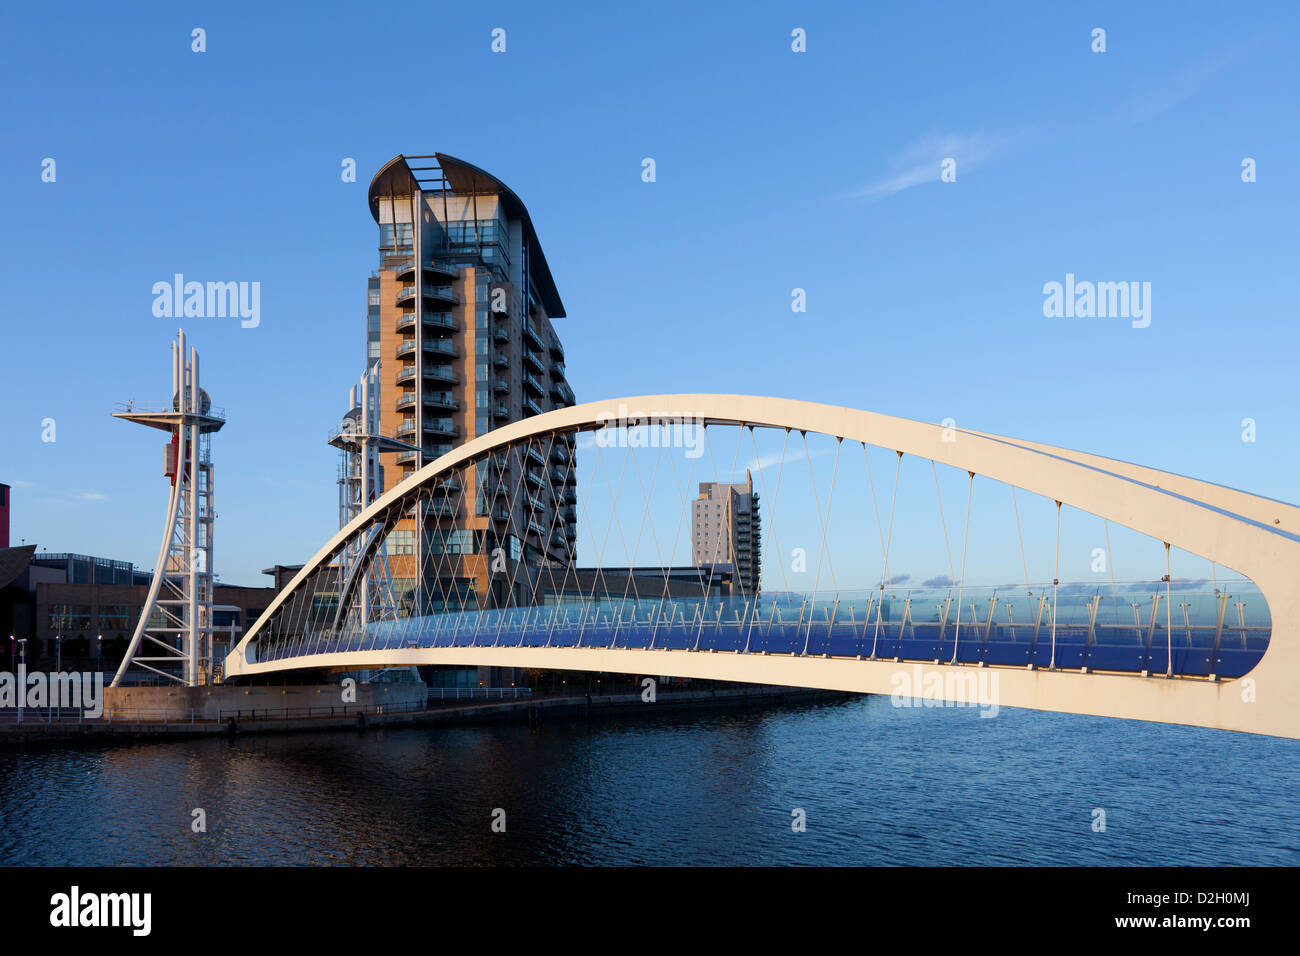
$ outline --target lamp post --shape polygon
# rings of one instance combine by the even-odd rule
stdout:
[[[61,672],[61,647],[62,635],[56,635],[56,665],[55,672],[57,673]]]
[[[98,634],[96,640],[96,654],[97,670],[101,669],[102,641],[102,634]]]
[[[21,724],[26,692],[25,659],[25,646],[27,642],[26,638],[17,641],[21,657],[19,665],[18,698],[18,720]]]

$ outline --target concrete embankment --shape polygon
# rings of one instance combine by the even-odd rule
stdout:
[[[0,724],[0,744],[75,742],[123,742],[145,738],[237,735],[420,725],[457,725],[498,722],[542,723],[549,719],[631,717],[683,711],[733,710],[848,699],[859,695],[797,688],[754,687],[660,693],[653,703],[644,701],[640,694],[556,696],[458,704],[432,702],[427,708],[371,706],[339,708],[340,713],[282,717],[265,712],[216,719],[191,716],[134,719],[120,711],[115,719],[45,721],[35,712],[25,722]]]

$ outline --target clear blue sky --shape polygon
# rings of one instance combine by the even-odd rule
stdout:
[[[362,361],[365,279],[377,260],[365,184],[393,154],[447,151],[492,171],[513,187],[530,209],[570,316],[558,321],[579,401],[653,391],[774,393],[1080,447],[1294,501],[1300,429],[1296,414],[1300,15],[1293,4],[706,4],[659,3],[556,13],[531,4],[304,5],[281,11],[250,3],[10,4],[0,16],[0,264],[5,292],[1,480],[15,485],[14,539],[153,565],[165,502],[158,435],[108,418],[115,400],[165,400],[168,348],[178,322],[153,317],[151,285],[172,276],[261,282],[261,327],[242,330],[235,319],[190,319],[185,327],[203,356],[205,384],[230,421],[215,441],[218,502],[217,568],[228,583],[264,584],[259,568],[305,560],[336,523],[335,452],[323,443]],[[1065,277],[1152,283],[1152,325],[1134,330],[1125,320],[1044,318],[1042,285]],[[957,159],[957,182],[938,182],[940,159]],[[807,289],[807,314],[790,312],[794,287]],[[343,158],[357,159],[358,182],[340,182]],[[1258,182],[1241,182],[1242,158],[1257,160]],[[191,53],[192,28],[206,29],[207,53]],[[657,160],[657,183],[641,182],[642,158]],[[807,30],[807,53],[790,51],[793,28]],[[1258,442],[1240,441],[1244,417],[1257,420]],[[506,29],[507,53],[490,52],[494,27]],[[1107,30],[1105,54],[1090,51],[1092,28]],[[41,182],[43,158],[56,159],[57,182]],[[57,441],[41,442],[43,418],[57,421]]]

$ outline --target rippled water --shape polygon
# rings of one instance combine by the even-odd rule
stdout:
[[[1010,710],[985,720],[972,708],[892,708],[887,697],[729,714],[665,715],[618,721],[552,721],[540,727],[411,728],[55,749],[0,749],[0,864],[521,864],[554,863],[791,864],[1300,864],[1300,742],[1150,724]],[[190,832],[193,808],[206,810],[208,833]],[[507,833],[491,832],[493,809],[505,809]],[[806,833],[791,830],[794,808],[806,811]],[[1093,832],[1094,807],[1106,810],[1106,832]]]

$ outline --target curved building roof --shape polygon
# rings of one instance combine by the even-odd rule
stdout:
[[[451,192],[459,195],[492,194],[499,196],[509,216],[523,220],[525,241],[531,245],[529,258],[534,283],[550,318],[565,317],[563,305],[527,208],[517,195],[498,178],[476,166],[441,152],[427,156],[408,156],[400,154],[384,164],[372,179],[368,193],[371,215],[379,223],[379,199],[384,195],[405,196],[416,190],[431,192],[445,187]],[[410,160],[422,161],[435,160],[436,166],[412,166]]]

